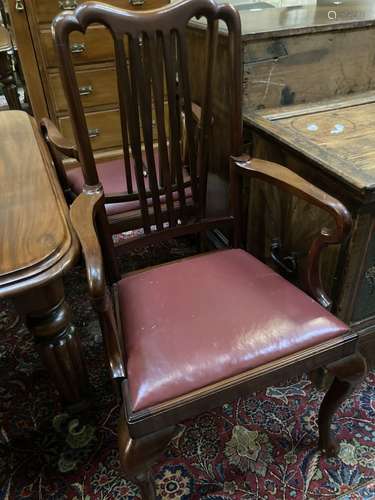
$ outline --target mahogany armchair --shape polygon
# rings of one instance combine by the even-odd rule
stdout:
[[[334,412],[365,373],[364,360],[355,353],[357,336],[327,310],[330,301],[322,289],[319,270],[320,253],[324,246],[343,242],[351,229],[351,217],[342,204],[284,167],[265,161],[240,156],[242,136],[241,100],[240,17],[231,5],[219,5],[213,0],[184,1],[147,13],[136,13],[92,2],[79,6],[73,14],[64,13],[55,20],[53,27],[61,62],[63,80],[75,130],[75,137],[85,179],[83,190],[71,205],[71,218],[82,245],[91,297],[100,321],[111,373],[121,392],[122,404],[119,438],[121,464],[125,475],[139,483],[146,499],[155,497],[149,469],[173,436],[179,422],[245,394],[292,376],[326,365],[335,377],[321,405],[319,416],[319,447],[329,455],[336,451],[336,443],[329,431]],[[225,226],[233,235],[233,248],[210,252],[121,277],[116,258],[104,193],[95,165],[68,47],[68,34],[74,30],[84,31],[92,23],[102,23],[109,28],[114,38],[119,86],[122,91],[121,107],[125,157],[132,155],[141,217],[144,234],[125,241],[123,248],[129,249],[188,234],[199,233]],[[313,243],[309,255],[309,264],[304,278],[305,292],[301,291],[241,248],[241,205],[242,179],[256,177],[301,197],[331,214],[336,224],[335,231],[322,230]],[[229,102],[232,157],[230,163],[232,214],[218,218],[208,218],[205,214],[210,127],[212,122],[212,80],[219,19],[226,24],[229,55],[228,71],[233,83]],[[189,62],[186,56],[186,27],[191,19],[198,16],[207,18],[206,66],[198,134],[195,134],[189,76]],[[163,186],[158,181],[154,144],[150,125],[153,106],[158,130],[158,150]],[[185,116],[188,166],[181,156],[179,126],[182,112]],[[170,116],[169,140],[166,135],[162,89],[164,77],[167,83],[167,100]],[[187,167],[193,204],[187,204],[183,171]],[[129,46],[128,62],[124,62],[124,36]],[[145,157],[149,174],[147,187],[143,173]],[[141,154],[141,128],[143,132],[145,156]],[[181,100],[175,98],[178,84]],[[161,63],[148,65],[150,59]]]

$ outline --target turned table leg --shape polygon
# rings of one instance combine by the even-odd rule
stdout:
[[[33,334],[37,348],[48,371],[60,394],[63,404],[72,411],[78,411],[87,406],[89,388],[87,372],[81,350],[80,339],[71,322],[71,314],[69,306],[65,301],[63,284],[61,278],[40,287],[14,297],[15,306],[20,314],[24,317],[26,325]]]

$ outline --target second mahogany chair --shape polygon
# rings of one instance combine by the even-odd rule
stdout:
[[[327,364],[334,378],[319,410],[319,447],[329,455],[336,451],[336,442],[329,432],[333,413],[365,373],[365,363],[355,353],[357,336],[324,308],[330,303],[321,286],[319,264],[321,250],[327,245],[344,242],[351,227],[350,215],[342,204],[280,165],[240,156],[242,136],[241,101],[240,18],[233,6],[217,4],[214,0],[184,0],[180,3],[147,13],[136,13],[93,2],[80,5],[73,14],[64,13],[54,21],[53,30],[85,182],[82,192],[71,205],[71,218],[80,240],[85,258],[90,293],[100,321],[112,376],[117,383],[122,396],[119,442],[121,463],[125,475],[140,484],[145,498],[155,498],[150,474],[151,466],[174,435],[179,422],[245,394]],[[121,277],[116,259],[103,190],[96,169],[69,49],[69,34],[76,30],[83,32],[93,23],[103,23],[113,35],[118,76],[125,157],[131,152],[144,235],[126,240],[125,247],[129,249],[187,234],[198,233],[225,226],[233,235],[233,248],[210,252]],[[306,293],[298,289],[261,262],[240,248],[241,230],[240,211],[241,185],[243,177],[263,179],[331,213],[336,225],[334,232],[321,231],[312,244],[304,281]],[[231,94],[226,104],[230,110],[231,178],[232,213],[219,219],[206,218],[205,209],[209,147],[209,131],[212,121],[212,79],[218,36],[218,21],[225,23],[229,57],[228,72],[232,82]],[[186,42],[187,26],[193,17],[206,18],[206,65],[202,69],[204,84],[198,133],[195,129],[190,88],[191,79]],[[181,154],[180,127],[183,113],[185,122],[192,206],[186,202],[183,170],[186,166]],[[154,108],[158,133],[158,159],[163,178],[163,188],[158,182],[151,117]],[[165,131],[163,83],[166,79],[170,127]],[[143,175],[145,158],[149,175],[147,187]],[[128,60],[124,52],[124,38],[129,49]],[[143,132],[145,154],[142,156],[141,131]],[[173,198],[173,189],[178,191],[178,200]],[[180,98],[176,99],[177,85]]]

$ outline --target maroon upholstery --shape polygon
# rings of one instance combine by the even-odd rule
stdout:
[[[98,176],[102,183],[105,194],[127,192],[127,185],[125,176],[124,159],[118,159],[97,164]],[[84,180],[81,167],[76,167],[67,171],[67,176],[70,187],[75,194],[79,194],[82,190],[84,184]],[[129,201],[129,202],[106,204],[106,208],[108,215],[113,215],[139,209],[140,205],[139,200]],[[132,179],[133,189],[136,190],[136,180],[134,168],[132,168]],[[191,189],[189,186],[185,191],[186,198],[189,199],[192,197]],[[178,191],[173,192],[173,199],[178,201]],[[156,167],[158,171],[158,155],[155,153]],[[165,195],[160,196],[161,203],[165,203]],[[148,177],[145,177],[146,190],[148,187]],[[147,201],[151,207],[152,202],[151,198]],[[189,180],[187,172],[184,179]]]
[[[348,327],[324,309],[309,297],[245,251],[235,249],[210,253],[160,266],[126,277],[119,282],[119,298],[124,336],[128,359],[127,370],[133,410],[137,411],[205,386],[333,338],[347,331]]]

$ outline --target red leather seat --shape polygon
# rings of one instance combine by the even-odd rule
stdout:
[[[108,162],[98,163],[97,168],[98,175],[103,185],[104,192],[108,194],[112,193],[127,192],[127,185],[126,181],[124,163],[123,159],[117,159]],[[108,215],[113,215],[140,209],[140,204],[138,200],[132,201],[106,204],[106,208]],[[67,176],[69,184],[73,192],[78,195],[82,190],[84,184],[84,180],[81,167],[77,167],[67,171]],[[136,190],[136,178],[134,168],[132,168],[132,181],[133,189]],[[187,187],[185,191],[186,200],[191,199],[192,195],[191,188]],[[179,196],[177,191],[173,191],[173,198],[176,202]],[[157,171],[159,158],[157,154],[155,154],[156,167]],[[161,203],[165,203],[165,197],[163,194],[160,198]],[[146,189],[148,189],[148,178],[146,175],[145,180]],[[189,180],[190,178],[187,172],[184,176],[185,180]],[[150,207],[152,204],[151,197],[148,201]]]
[[[119,298],[122,326],[127,354],[127,368],[130,394],[133,411],[138,411],[250,369],[328,340],[348,331],[348,327],[297,288],[245,251],[235,249],[214,252],[174,262],[125,277],[119,283]]]

